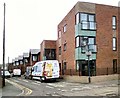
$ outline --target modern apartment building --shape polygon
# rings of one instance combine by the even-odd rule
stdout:
[[[70,69],[74,69],[76,72],[79,71],[81,76],[85,76],[88,75],[88,67],[90,66],[91,75],[99,75],[106,74],[106,72],[109,74],[117,73],[118,71],[118,65],[120,65],[120,62],[118,58],[118,51],[120,47],[118,45],[118,7],[106,5],[90,3],[86,2],[77,2],[77,3],[64,18],[58,25],[58,38],[56,43],[57,47],[56,51],[57,55],[57,58],[63,71],[66,72]],[[90,60],[88,65],[88,59]]]

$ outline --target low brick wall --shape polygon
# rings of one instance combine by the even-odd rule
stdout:
[[[102,82],[112,80],[118,80],[118,74],[114,74],[112,75],[106,75],[96,76],[92,76],[91,79],[91,83],[100,82]],[[63,76],[64,80],[70,82],[83,83],[88,83],[88,76],[73,76],[65,75],[67,76]]]

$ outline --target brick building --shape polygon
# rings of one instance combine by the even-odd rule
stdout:
[[[40,49],[41,53],[40,58],[42,60],[56,60],[56,41],[54,40],[43,40],[41,44],[40,43],[40,47],[41,51]]]
[[[30,66],[33,66],[36,62],[40,61],[40,49],[30,49],[29,54]]]
[[[58,59],[64,75],[64,73],[69,73],[76,74],[73,72],[79,72],[79,75],[85,76],[88,75],[88,58],[87,54],[90,53],[90,59],[89,63],[91,72],[91,75],[111,74],[119,72],[118,71],[118,65],[120,65],[120,61],[118,61],[118,49],[119,51],[118,42],[118,7],[106,5],[98,4],[83,2],[77,2],[77,3],[64,18],[58,25],[58,38],[56,44],[57,46],[56,51],[57,55],[57,59]]]

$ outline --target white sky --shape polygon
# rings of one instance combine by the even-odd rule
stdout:
[[[40,44],[44,39],[48,40],[46,39],[56,40],[57,38],[57,26],[74,5],[79,1],[91,2],[95,3],[106,4],[111,5],[118,6],[118,1],[120,0],[3,0],[5,1],[0,0],[0,64],[2,64],[3,54],[3,11],[4,6],[3,8],[4,1],[6,4],[6,44],[5,49],[6,47],[5,54],[6,64],[8,61],[8,55],[10,59],[10,62],[16,57],[23,54],[23,52],[29,52],[29,49],[38,49],[40,48]]]

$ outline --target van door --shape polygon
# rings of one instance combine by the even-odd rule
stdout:
[[[52,64],[53,66],[52,72],[53,71],[52,73],[54,74],[52,74],[53,78],[59,78],[59,69],[60,71],[58,62],[53,62]]]

